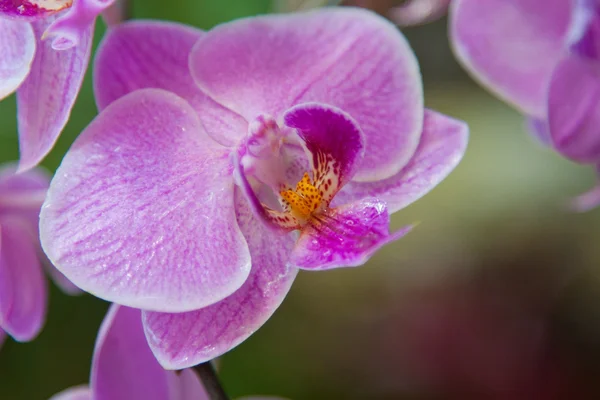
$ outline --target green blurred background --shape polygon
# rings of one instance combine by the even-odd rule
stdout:
[[[447,40],[445,19],[426,26],[404,30],[419,57],[423,73],[427,106],[468,122],[472,133],[464,161],[442,184],[421,200],[393,216],[393,228],[417,221],[423,222],[409,236],[383,249],[361,268],[301,274],[287,299],[271,320],[253,336],[221,359],[221,375],[226,389],[231,395],[272,394],[296,399],[599,399],[594,377],[599,370],[600,298],[597,272],[600,211],[571,215],[565,207],[569,198],[588,189],[595,182],[592,171],[565,161],[527,136],[522,117],[473,83],[454,61]],[[47,324],[37,340],[22,345],[9,339],[0,351],[0,399],[45,399],[66,387],[87,382],[96,332],[109,304],[89,296],[68,297],[52,286]],[[272,6],[268,0],[186,1],[135,1],[133,18],[151,18],[177,21],[208,29],[219,23],[240,17],[268,12]],[[43,165],[53,172],[75,137],[96,115],[89,70],[69,124]],[[0,104],[0,162],[18,159],[15,100],[13,96]],[[101,38],[105,26],[98,22],[96,42]]]

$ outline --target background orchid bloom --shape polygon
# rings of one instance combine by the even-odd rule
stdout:
[[[90,56],[92,42],[93,24],[97,15],[115,0],[62,0],[52,1],[0,0],[0,100],[16,91],[17,96],[20,157],[19,170],[24,171],[36,166],[51,150],[68,120],[83,80]]]
[[[42,264],[48,264],[46,260],[40,260],[42,256],[38,236],[38,216],[50,179],[46,173],[36,169],[20,174],[15,174],[15,166],[5,165],[0,168],[0,334],[0,345],[5,331],[17,341],[28,341],[34,339],[42,328],[45,319],[47,298],[46,285]],[[51,266],[47,265],[48,271],[58,284],[65,292],[74,294],[79,291],[69,281]]]
[[[139,310],[113,305],[109,310],[101,326],[96,340],[91,369],[91,381],[89,386],[83,385],[70,388],[52,397],[51,400],[189,400],[210,400],[210,399],[196,373],[191,368],[176,372],[164,370],[158,363],[149,348],[145,338]],[[256,397],[255,400],[277,400],[276,398]]]
[[[532,131],[544,143],[549,145],[562,155],[578,163],[600,165],[600,132],[597,128],[600,117],[600,54],[597,47],[600,39],[600,4],[595,0],[492,0],[488,1],[468,0],[454,0],[450,12],[450,34],[456,56],[470,73],[487,88],[530,118]],[[600,188],[596,188],[574,200],[573,206],[577,209],[583,211],[597,206],[600,201]]]
[[[389,214],[403,208],[432,189],[459,163],[467,144],[467,125],[424,108],[421,81],[416,58],[403,37],[391,23],[367,10],[349,9],[322,9],[308,13],[250,18],[220,25],[207,33],[178,24],[139,21],[122,24],[109,32],[100,47],[95,64],[95,94],[101,114],[77,139],[55,176],[40,218],[42,244],[50,259],[82,289],[116,303],[141,309],[147,339],[160,364],[169,369],[181,369],[217,357],[242,342],[267,320],[284,299],[296,275],[298,267],[317,269],[363,264],[379,246],[406,233],[389,234]],[[339,239],[340,246],[323,249],[321,239]],[[303,230],[299,240],[290,230]]]
[[[451,0],[408,0],[401,5],[392,8],[388,14],[389,18],[400,26],[410,26],[423,24],[432,22],[444,16],[446,13],[450,4]]]

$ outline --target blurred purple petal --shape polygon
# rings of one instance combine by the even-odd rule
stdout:
[[[36,42],[33,30],[31,26],[28,22],[8,20],[10,19],[0,18],[0,100],[13,93],[22,83],[28,75],[35,53]]]
[[[0,327],[18,341],[29,341],[37,336],[45,320],[47,292],[46,284],[37,255],[37,249],[32,240],[29,230],[17,219],[6,217],[0,220]]]
[[[422,128],[423,108],[422,88],[417,61],[406,40],[391,23],[371,12],[356,8],[326,8],[304,13],[250,18],[219,25],[201,38],[195,46],[190,57],[192,75],[201,89],[218,102],[252,121],[259,115],[266,114],[278,117],[288,108],[303,102],[319,102],[338,107],[353,117],[357,121],[365,135],[366,143],[365,158],[354,179],[373,180],[386,178],[398,172],[407,162],[416,148]]]
[[[13,217],[17,217],[27,223],[27,228],[29,231],[33,242],[38,242],[38,229],[40,208],[43,203],[50,180],[50,174],[40,168],[33,169],[19,174],[16,173],[17,168],[16,164],[10,163],[0,165],[0,217],[9,215]]]
[[[95,346],[91,377],[91,385],[94,400],[169,400],[173,389],[171,372],[164,370],[156,361],[145,339],[141,319],[141,311],[122,306],[112,305],[101,326]]]
[[[74,0],[0,0],[0,16],[15,19],[20,19],[32,21],[47,17],[71,6]]]
[[[584,57],[597,62],[600,61],[600,4],[594,0],[574,0],[574,8],[572,16],[572,21],[568,36],[570,45],[570,50],[582,57]]]
[[[82,290],[73,283],[63,274],[57,269],[53,266],[49,260],[43,260],[46,262],[42,262],[45,268],[46,273],[47,273],[55,284],[65,293],[72,296],[83,294]]]
[[[578,212],[584,212],[589,211],[595,208],[600,205],[600,183],[597,183],[596,186],[587,192],[580,195],[572,199],[570,204],[570,208]]]
[[[468,71],[483,85],[504,100],[512,104],[524,113],[539,118],[546,117],[546,98],[550,77],[555,66],[562,56],[565,48],[571,15],[571,2],[563,0],[455,0],[451,4],[450,19],[450,32],[451,40],[456,56]]]
[[[411,26],[429,23],[434,21],[442,17],[446,14],[451,0],[409,0],[399,6],[392,8],[388,14],[390,19],[400,26]]]
[[[291,263],[303,269],[318,270],[324,270],[339,267],[352,267],[362,265],[378,250],[386,244],[396,240],[408,233],[412,227],[405,227],[395,232],[390,234],[389,229],[390,218],[385,203],[372,199],[367,199],[362,201],[326,210],[316,221],[304,227],[291,255]]]
[[[210,399],[199,378],[193,369],[184,369],[178,373],[176,378],[178,394],[173,400],[210,400]]]
[[[433,111],[427,110],[425,114],[424,128],[420,143],[415,154],[406,167],[393,177],[380,181],[371,183],[351,182],[343,188],[334,200],[333,204],[337,205],[359,200],[366,197],[372,197],[385,201],[390,212],[395,212],[415,201],[430,191],[446,177],[458,164],[462,158],[466,149],[468,140],[468,126],[463,122]]]
[[[236,196],[238,223],[248,242],[252,259],[252,269],[249,277],[242,287],[233,294],[220,302],[202,309],[185,313],[167,313],[143,312],[143,318],[147,339],[157,358],[164,367],[170,369],[186,368],[217,357],[241,343],[265,323],[282,302],[296,275],[297,269],[290,266],[288,259],[294,240],[292,236],[269,230],[257,219],[247,206],[245,198],[239,192]]]
[[[293,107],[284,114],[284,121],[287,126],[296,129],[306,148],[310,152],[313,169],[313,179],[315,186],[320,189],[324,201],[327,205],[341,187],[351,180],[363,160],[365,152],[365,140],[363,132],[351,116],[336,108],[317,103],[306,103]]]
[[[247,131],[247,123],[244,119],[215,102],[199,90],[191,76],[188,65],[188,56],[194,44],[204,33],[199,30],[180,24],[154,21],[132,21],[120,25],[108,31],[96,53],[94,75],[94,91],[98,107],[102,109],[115,100],[134,90],[142,88],[159,88],[171,91],[188,101],[200,116],[200,120],[209,135],[223,145],[234,145]]]
[[[0,329],[0,349],[4,343],[5,339],[6,341],[6,336],[7,336],[5,331],[1,328]]]
[[[59,52],[53,49],[50,42],[39,39],[47,26],[54,18],[49,18],[45,20],[32,23],[35,35],[38,39],[35,57],[29,74],[17,91],[18,125],[19,131],[20,159],[19,170],[24,171],[36,166],[47,154],[51,150],[67,122],[71,111],[82,83],[90,55],[92,40],[92,29],[88,30],[77,47]]]
[[[43,39],[52,39],[52,48],[56,50],[66,50],[78,45],[82,42],[86,43],[91,30],[93,30],[96,17],[105,9],[111,5],[115,0],[75,0],[72,6],[69,10],[59,16],[46,30],[43,34]]]
[[[40,234],[43,248],[54,265],[80,288],[102,298],[132,307],[169,312],[190,311],[217,302],[237,290],[247,278],[250,271],[250,255],[244,238],[235,220],[233,183],[227,151],[212,141],[203,131],[195,111],[179,96],[157,89],[142,89],[129,94],[109,105],[78,138],[64,159],[54,178],[40,217]]]
[[[575,161],[585,163],[594,163],[600,161],[600,72],[593,64],[575,54],[564,59],[555,70],[550,88],[548,104],[549,129],[555,149],[563,155]]]
[[[526,126],[529,133],[541,144],[545,146],[551,147],[553,146],[552,139],[551,135],[550,135],[548,123],[546,119],[543,119],[531,117],[526,119]]]
[[[49,399],[52,400],[94,400],[90,388],[86,385],[80,385],[82,386],[77,386],[69,388],[61,392],[56,394]]]

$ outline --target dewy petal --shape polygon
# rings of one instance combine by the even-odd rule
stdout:
[[[297,273],[297,269],[291,266],[288,260],[294,241],[293,237],[269,229],[257,219],[248,207],[244,196],[238,193],[236,198],[238,221],[247,240],[252,258],[252,271],[246,283],[236,292],[220,302],[205,308],[185,313],[167,313],[143,312],[143,319],[147,339],[155,355],[163,367],[170,369],[181,369],[215,358],[237,346],[263,325],[283,301]]]
[[[28,22],[8,20],[10,19],[0,18],[0,100],[14,92],[22,83],[28,75],[35,53],[36,42],[33,30],[31,26]]]
[[[96,343],[92,364],[91,385],[94,400],[131,400],[135,399],[154,400],[164,400],[169,399],[172,392],[170,372],[165,370],[158,364],[146,342],[143,329],[140,310],[116,305],[112,305],[101,326]]]
[[[479,82],[504,100],[512,104],[526,114],[539,118],[545,117],[545,104],[550,76],[556,64],[562,56],[565,48],[571,13],[571,0],[454,0],[451,5],[450,14],[450,38],[456,56],[464,66]]]
[[[375,199],[366,199],[359,202],[352,203],[325,211],[318,222],[314,222],[304,227],[291,255],[291,263],[303,269],[318,270],[325,270],[338,267],[352,267],[362,265],[379,249],[386,244],[398,239],[408,233],[412,227],[406,227],[390,234],[389,229],[390,218],[385,203]]]
[[[594,64],[577,55],[571,55],[563,60],[555,70],[550,88],[548,104],[548,117],[549,129],[554,147],[563,155],[575,161],[585,163],[597,163],[600,159],[600,135],[598,129],[600,125],[600,73],[596,68]]]
[[[82,386],[77,386],[69,388],[61,392],[56,394],[49,399],[51,400],[93,400],[92,393],[90,389],[87,385],[80,385]]]
[[[47,292],[46,284],[37,255],[35,246],[29,231],[17,219],[1,218],[0,223],[0,327],[18,341],[29,341],[37,336],[45,320]]]
[[[121,304],[150,310],[176,312],[195,310],[225,298],[241,286],[250,273],[250,253],[235,218],[233,181],[227,152],[203,132],[196,114],[187,102],[172,93],[157,89],[142,89],[125,96],[108,106],[78,138],[63,160],[53,180],[40,216],[40,234],[43,248],[54,265],[79,287],[99,297]]]
[[[347,185],[337,194],[333,204],[342,204],[359,200],[363,198],[372,197],[385,201],[391,213],[398,211],[426,194],[444,179],[458,164],[462,158],[466,149],[468,140],[468,126],[463,122],[433,111],[425,111],[424,128],[419,146],[413,157],[405,168],[393,177],[377,182],[370,183],[352,182]]]
[[[99,109],[102,109],[115,100],[135,90],[143,88],[161,88],[172,92],[187,100],[198,113],[202,124],[209,135],[223,145],[233,145],[247,132],[247,123],[243,118],[219,105],[199,90],[191,76],[188,65],[188,56],[193,46],[205,32],[180,24],[155,21],[130,21],[117,26],[109,30],[103,39],[95,57],[94,67],[94,91]]]
[[[364,135],[357,123],[348,114],[337,108],[317,103],[305,103],[292,108],[284,114],[284,121],[287,126],[296,129],[299,136],[303,141],[310,155],[313,169],[313,178],[316,187],[324,189],[323,200],[328,203],[341,187],[351,180],[364,156],[365,150],[365,140]]]
[[[422,127],[423,99],[421,80],[416,58],[405,39],[392,23],[365,9],[345,8],[329,8],[302,13],[248,18],[217,26],[198,41],[190,57],[192,75],[202,90],[218,102],[240,114],[250,121],[262,113],[278,117],[288,108],[303,102],[318,102],[336,106],[351,115],[358,123],[365,134],[366,146],[365,158],[354,179],[373,180],[386,178],[396,173],[405,165],[417,146]]]
[[[64,9],[70,7],[74,0],[0,0],[0,18],[22,19],[32,21],[47,17]]]
[[[20,161],[19,168],[21,172],[27,170],[38,164],[47,154],[51,150],[68,120],[83,80],[90,56],[92,40],[92,29],[88,30],[77,47],[62,51],[57,51],[52,48],[50,41],[43,41],[39,39],[47,26],[55,17],[51,17],[44,20],[32,23],[38,41],[35,57],[29,75],[17,91],[18,127],[19,131]]]
[[[111,5],[115,0],[75,0],[72,6],[69,10],[59,16],[46,30],[43,35],[44,39],[52,40],[52,47],[56,50],[65,50],[78,45],[82,40],[85,41],[90,30],[93,29],[96,17],[105,9]]]

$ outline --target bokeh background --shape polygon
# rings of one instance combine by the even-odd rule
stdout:
[[[423,74],[427,106],[468,122],[472,133],[465,159],[452,174],[427,196],[393,216],[393,229],[420,220],[421,224],[407,237],[383,249],[361,268],[301,274],[283,305],[261,330],[221,359],[221,377],[229,395],[274,394],[297,400],[342,399],[600,399],[597,377],[600,370],[600,256],[600,210],[582,214],[569,213],[566,207],[569,198],[591,187],[594,181],[593,171],[572,164],[536,143],[527,133],[521,116],[477,86],[458,66],[449,48],[445,19],[428,25],[404,30],[419,59]],[[70,298],[51,286],[47,325],[35,342],[20,344],[8,339],[0,352],[0,399],[44,399],[69,386],[87,382],[95,335],[109,304],[88,295]],[[206,29],[228,20],[267,12],[273,8],[270,0],[181,0],[173,1],[147,0],[134,2],[133,17],[173,20]],[[67,128],[43,165],[53,172],[75,137],[96,115],[89,72]],[[0,103],[0,162],[19,158],[13,96]],[[96,44],[105,29],[101,22],[97,24]],[[393,2],[378,2],[380,12]]]

